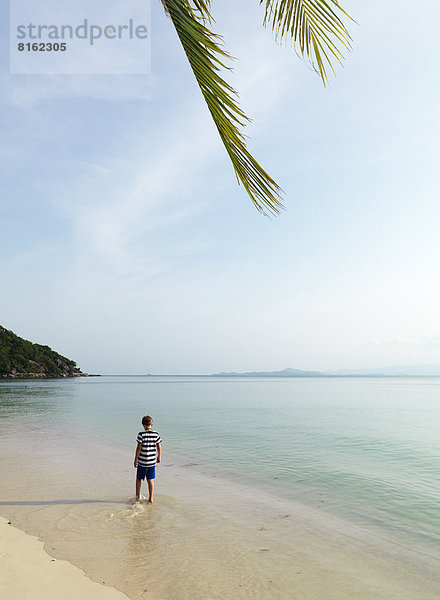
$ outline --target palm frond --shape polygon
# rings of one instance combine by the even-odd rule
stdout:
[[[278,214],[282,207],[281,198],[281,190],[276,183],[251,155],[247,149],[242,129],[249,120],[238,105],[235,98],[236,92],[219,74],[224,69],[228,69],[224,61],[232,57],[220,46],[221,38],[206,27],[210,4],[210,0],[161,0],[173,23],[217,129],[232,163],[238,180],[243,186],[259,211]],[[194,11],[199,11],[199,17]]]
[[[183,3],[190,12],[197,17],[201,18],[203,20],[212,21],[212,16],[210,11],[211,9],[211,0],[182,0]],[[167,14],[169,14],[168,5],[167,0],[162,0],[162,3]]]
[[[342,18],[352,19],[339,4],[337,0],[260,0],[260,5],[265,3],[265,10],[264,25],[270,23],[277,39],[291,38],[300,49],[302,55],[320,75],[325,86],[328,79],[327,68],[335,72],[333,65],[335,61],[341,63],[343,59],[343,49],[350,49],[350,42],[351,38]]]
[[[192,0],[192,4],[193,4],[195,9],[203,19],[210,22],[212,20],[212,16],[210,12],[210,10],[211,0]]]

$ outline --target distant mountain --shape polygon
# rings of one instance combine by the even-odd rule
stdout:
[[[74,361],[63,356],[54,351],[48,346],[39,345],[23,339],[18,336],[14,333],[0,326],[0,378],[26,378],[71,377],[87,376],[87,374],[81,372]]]
[[[224,372],[211,375],[217,377],[425,377],[440,376],[440,365],[419,365],[417,366],[395,366],[375,368],[355,369],[345,369],[322,371],[308,371],[288,368],[281,371],[261,372],[246,372],[242,373],[236,372]]]
[[[307,371],[289,368],[287,368],[281,371],[261,372],[247,372],[243,373],[231,372],[224,372],[212,375],[218,377],[322,377],[327,375],[323,372],[315,371]]]

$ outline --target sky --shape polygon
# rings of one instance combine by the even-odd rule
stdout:
[[[235,59],[228,81],[238,90],[242,107],[252,121],[246,129],[249,150],[283,188],[286,211],[271,219],[258,213],[237,181],[173,28],[158,0],[151,0],[151,75],[13,75],[9,73],[8,6],[0,8],[0,165],[0,324],[29,340],[49,346],[77,362],[83,371],[106,374],[206,374],[224,371],[361,368],[394,365],[440,364],[440,214],[439,191],[440,56],[437,43],[440,6],[433,0],[421,0],[416,7],[407,0],[359,2],[344,0],[343,5],[357,22],[351,24],[352,48],[327,88],[288,45],[275,44],[272,33],[262,27],[263,11],[257,0],[213,2],[216,30]]]

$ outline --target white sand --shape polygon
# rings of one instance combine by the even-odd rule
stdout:
[[[42,543],[36,538],[28,535],[8,523],[6,519],[0,517],[0,598],[8,600],[128,600],[127,596],[113,588],[96,583],[87,578],[83,572],[69,562],[52,559],[45,551]]]

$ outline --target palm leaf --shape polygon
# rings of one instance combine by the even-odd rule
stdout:
[[[195,9],[204,20],[211,21],[212,17],[210,12],[210,8],[211,0],[192,0],[192,4],[193,4]]]
[[[220,71],[228,68],[224,62],[232,57],[220,47],[221,38],[206,27],[206,23],[212,19],[210,12],[210,0],[161,0],[173,23],[217,129],[232,163],[238,180],[243,186],[259,211],[263,212],[278,213],[282,207],[281,198],[281,190],[277,184],[248,152],[242,130],[249,120],[236,102],[236,91],[220,76]]]
[[[183,4],[185,5],[187,10],[191,12],[195,17],[200,19],[204,21],[212,21],[212,16],[210,10],[211,4],[211,0],[183,0]],[[167,6],[168,2],[166,0],[162,0],[162,3],[167,14],[170,14]]]
[[[327,71],[329,67],[335,73],[333,64],[335,61],[341,63],[343,58],[342,49],[349,49],[351,38],[342,18],[350,18],[336,0],[260,0],[260,5],[265,3],[265,10],[264,25],[270,23],[277,39],[291,38],[300,49],[302,55],[320,75],[325,86],[328,79]]]

